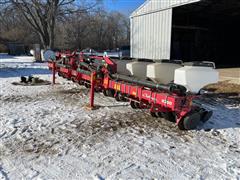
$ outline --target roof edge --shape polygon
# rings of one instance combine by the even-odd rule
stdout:
[[[141,8],[147,4],[146,2],[150,2],[152,0],[149,0],[147,1],[143,4],[130,15],[130,18],[137,17],[149,14],[154,13],[165,10],[170,9],[181,6],[189,4],[196,3],[201,1],[203,0],[190,0],[187,2],[182,3],[173,5],[168,7],[162,8],[161,8],[147,12],[144,12],[140,14],[136,14]]]
[[[136,9],[131,13],[130,17],[134,16],[134,14],[135,14],[147,4],[152,0],[147,0]]]

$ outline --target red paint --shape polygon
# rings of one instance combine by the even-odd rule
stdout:
[[[96,76],[96,72],[93,72],[91,75],[91,81],[90,96],[90,107],[93,108],[94,106],[94,92],[95,86]]]
[[[60,72],[66,78],[74,80],[76,82],[83,82],[91,84],[90,95],[90,107],[93,108],[94,106],[94,89],[107,90],[111,89],[124,95],[131,101],[136,101],[140,103],[140,108],[148,109],[152,112],[175,112],[177,119],[176,123],[179,123],[186,115],[189,112],[194,108],[191,105],[194,98],[196,97],[192,95],[180,96],[179,95],[162,91],[157,91],[153,89],[148,88],[132,84],[122,81],[116,81],[110,78],[109,74],[116,72],[117,67],[115,62],[108,57],[104,57],[92,56],[95,60],[104,61],[105,63],[102,67],[101,72],[104,76],[98,76],[97,72],[92,72],[91,75],[83,74],[77,71],[77,61],[83,62],[85,57],[81,53],[79,57],[75,54],[71,54],[70,53],[66,54],[64,56],[69,58],[68,60],[68,64],[64,64],[66,67],[59,66],[50,61],[48,64],[49,68],[53,70],[53,76],[55,73],[55,71]],[[55,75],[53,81],[55,84]],[[62,57],[62,53],[58,56]],[[112,72],[108,72],[110,68]],[[84,70],[90,71],[85,68]]]
[[[53,62],[52,65],[52,83],[54,86],[55,82],[56,76],[55,78],[56,72],[56,62]]]

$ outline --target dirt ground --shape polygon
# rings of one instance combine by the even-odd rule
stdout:
[[[220,77],[220,81],[229,81],[231,83],[240,84],[240,68],[226,68],[224,69],[218,69],[218,70]]]

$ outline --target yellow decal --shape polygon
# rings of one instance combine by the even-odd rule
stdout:
[[[137,94],[135,90],[134,92],[133,90],[132,95],[136,96],[136,94]]]
[[[108,79],[104,79],[104,85],[108,85]]]
[[[118,91],[121,91],[121,84],[117,84],[117,82],[114,86],[114,89]]]

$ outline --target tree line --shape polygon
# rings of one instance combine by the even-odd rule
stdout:
[[[45,49],[82,49],[90,47],[96,49],[113,49],[125,45],[129,45],[130,34],[129,25],[129,19],[123,14],[119,12],[109,12],[104,9],[103,2],[100,0],[0,0],[0,46],[9,42],[20,42],[28,45],[38,43]]]

